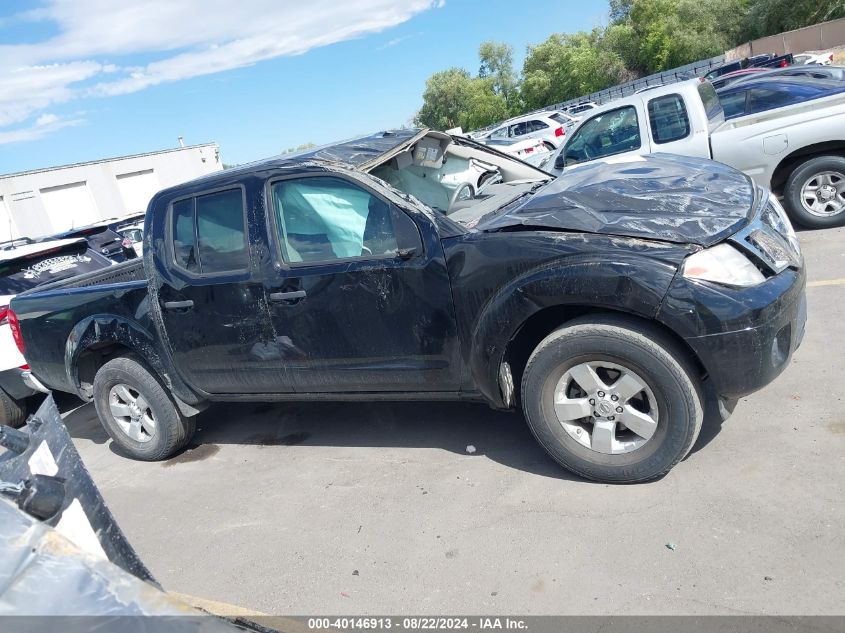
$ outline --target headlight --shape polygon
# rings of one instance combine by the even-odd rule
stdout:
[[[765,279],[764,275],[737,249],[726,243],[722,243],[698,252],[690,256],[684,261],[682,274],[685,278],[706,281],[734,287],[749,287],[762,283]]]
[[[745,239],[766,257],[767,262],[773,269],[776,274],[781,272],[793,263],[794,257],[788,250],[786,241],[780,237],[762,229],[754,229]]]
[[[768,203],[764,209],[761,216],[763,221],[774,229],[787,240],[797,259],[800,260],[800,244],[786,212],[782,205],[774,194],[769,194]]]

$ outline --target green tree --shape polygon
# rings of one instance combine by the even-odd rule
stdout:
[[[479,48],[480,67],[478,74],[479,79],[492,79],[492,91],[503,98],[509,110],[517,107],[518,93],[518,82],[513,66],[513,53],[510,45],[493,41],[484,41]]]
[[[749,40],[803,27],[838,18],[845,17],[845,0],[752,0],[748,9],[744,32],[744,40]]]
[[[625,65],[616,51],[601,47],[601,30],[595,30],[590,33],[581,32],[574,34],[554,34],[537,46],[529,48],[523,67],[523,78],[520,92],[526,109],[542,108],[557,102],[588,94],[619,83],[626,75]]]

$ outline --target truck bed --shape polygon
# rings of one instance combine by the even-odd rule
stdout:
[[[145,280],[145,274],[143,266],[143,258],[139,257],[99,270],[38,286],[22,293],[18,296],[22,297],[37,293],[54,290],[89,287],[94,286]]]

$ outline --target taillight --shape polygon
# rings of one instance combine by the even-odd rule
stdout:
[[[25,346],[20,328],[20,324],[16,315],[11,309],[7,309],[6,316],[15,342],[21,354],[23,355],[25,351]]]
[[[9,324],[8,317],[8,310],[9,312],[8,306],[0,306],[0,326]]]
[[[560,137],[565,135],[565,131],[563,127],[559,127],[554,131],[555,137]]]
[[[787,60],[785,59],[781,61],[779,65],[780,68],[784,68],[788,66],[789,65]]]
[[[531,153],[534,151],[534,147],[528,147],[524,149],[524,153],[529,154],[527,153]]]

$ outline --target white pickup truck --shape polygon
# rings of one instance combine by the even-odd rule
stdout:
[[[694,79],[653,89],[614,101],[590,112],[557,154],[554,165],[556,172],[595,161],[616,162],[635,160],[638,155],[661,152],[714,159],[745,172],[758,184],[783,197],[784,205],[792,220],[811,229],[845,225],[845,95],[839,94],[732,119],[726,122],[718,97],[710,82]]]

